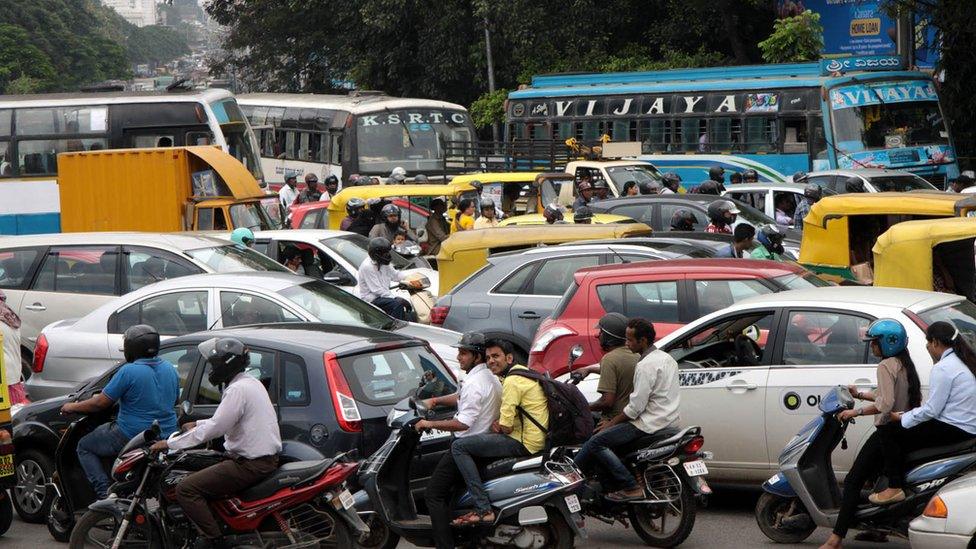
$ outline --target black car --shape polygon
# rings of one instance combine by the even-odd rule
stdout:
[[[249,347],[251,367],[246,372],[262,381],[268,389],[279,417],[282,440],[303,443],[327,457],[355,448],[363,458],[373,453],[388,437],[387,417],[396,403],[415,392],[425,380],[421,398],[456,392],[457,380],[424,341],[374,329],[344,325],[289,323],[234,328],[192,334],[164,341],[159,356],[176,366],[181,386],[177,415],[180,423],[212,417],[220,400],[220,391],[208,382],[209,365],[200,358],[196,345],[212,337],[233,336]],[[59,410],[67,400],[84,400],[104,389],[119,365],[98,378],[92,379],[67,396],[34,402],[19,412],[13,421],[20,490],[15,491],[18,512],[26,520],[39,523],[45,519],[50,501],[43,484],[53,471],[53,458],[61,434],[78,416],[61,417]],[[446,433],[425,434],[423,465],[413,468],[425,477],[451,442]],[[71,480],[85,482],[83,475]],[[416,485],[422,485],[425,479],[417,478]],[[35,478],[26,478],[29,471]]]

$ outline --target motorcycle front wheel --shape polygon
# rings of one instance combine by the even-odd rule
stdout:
[[[69,549],[89,549],[93,548],[106,549],[111,547],[120,524],[114,515],[105,512],[89,510],[77,522],[70,536]],[[123,543],[126,548],[142,548],[161,549],[162,543],[154,534],[147,521],[140,526],[134,521],[129,523]]]
[[[370,529],[370,535],[364,540],[356,540],[352,546],[356,549],[392,549],[396,548],[401,538],[389,529],[388,525],[383,522],[374,512],[365,517],[361,517]]]
[[[756,519],[759,527],[763,534],[771,540],[778,543],[799,543],[805,540],[812,534],[817,526],[810,521],[807,525],[789,527],[782,525],[783,520],[800,512],[806,512],[802,504],[795,498],[790,498],[779,496],[766,492],[758,500],[755,511]]]

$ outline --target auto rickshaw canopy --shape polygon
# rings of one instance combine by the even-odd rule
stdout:
[[[946,219],[909,221],[894,225],[879,237],[872,250],[874,259],[874,285],[879,286],[933,290],[934,264],[941,261],[943,269],[953,272],[954,286],[957,293],[967,296],[972,293],[973,279],[976,269],[973,245],[976,238],[976,218],[963,217]],[[940,252],[944,257],[935,257]]]
[[[651,235],[652,231],[649,227],[641,223],[619,224],[578,224],[564,223],[551,225],[510,226],[457,232],[442,242],[440,250],[436,258],[439,275],[441,294],[443,295],[467,277],[485,265],[490,254],[516,250],[540,245],[557,244],[581,240],[614,239]]]
[[[402,197],[407,199],[414,198],[429,198],[446,196],[458,199],[465,194],[480,194],[480,189],[466,181],[457,182],[453,181],[446,184],[415,184],[393,185],[373,185],[349,187],[343,189],[332,198],[328,207],[330,229],[338,230],[343,219],[347,216],[346,205],[349,199],[356,197],[364,200],[375,199],[385,199]]]

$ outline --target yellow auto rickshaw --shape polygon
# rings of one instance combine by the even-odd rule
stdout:
[[[451,199],[455,204],[464,198],[475,198],[480,195],[480,190],[468,181],[453,181],[446,184],[425,184],[379,185],[359,186],[344,188],[332,198],[328,207],[329,229],[339,230],[342,220],[347,216],[346,205],[350,198],[356,197],[365,200],[374,199],[389,199],[402,198],[429,210],[431,198],[446,197]],[[409,228],[415,231],[424,227],[420,223],[427,217],[406,215],[403,219],[407,223]]]
[[[639,223],[623,224],[567,224],[539,226],[514,226],[464,231],[453,234],[442,243],[437,259],[441,296],[452,289],[460,282],[486,264],[489,255],[496,253],[522,249],[540,245],[557,244],[581,240],[610,239],[644,236],[649,236],[652,231],[648,226]]]
[[[474,173],[457,176],[452,179],[451,183],[480,183],[483,190],[481,195],[494,198],[497,204],[506,217],[510,217],[541,213],[547,204],[557,202],[563,185],[572,187],[573,175],[563,172],[538,172],[524,171],[522,172]]]
[[[16,482],[14,463],[14,447],[12,439],[12,429],[11,406],[3,358],[3,337],[0,333],[0,535],[4,534],[10,527],[13,517],[13,508],[8,489],[14,489]]]
[[[872,249],[879,236],[896,224],[914,220],[946,218],[967,216],[976,209],[976,202],[971,196],[927,191],[845,194],[825,197],[812,206],[811,210],[804,220],[799,262],[816,273],[850,280],[871,281]]]
[[[973,252],[976,241],[976,218],[965,217],[946,219],[910,221],[894,225],[879,237],[873,248],[874,266],[874,286],[880,286],[931,290],[955,293],[973,299],[976,282],[976,257]]]

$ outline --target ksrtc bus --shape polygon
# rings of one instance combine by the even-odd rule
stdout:
[[[254,135],[232,94],[228,90],[210,89],[197,91],[82,93],[0,96],[0,234],[32,234],[60,232],[60,203],[57,182],[57,153],[77,151],[216,144],[236,158],[263,184],[263,175]]]
[[[719,164],[731,171],[757,170],[762,180],[781,181],[795,172],[837,168],[882,167],[912,171],[941,188],[960,171],[933,79],[926,73],[900,70],[901,60],[896,57],[867,57],[802,63],[625,73],[545,75],[533,77],[531,86],[509,94],[506,109],[506,140],[564,140],[570,138],[593,143],[606,134],[614,141],[641,142],[641,157],[662,171],[677,171],[690,188],[706,179],[708,167]]]
[[[352,174],[387,177],[395,167],[403,167],[410,176],[444,171],[444,143],[472,142],[476,135],[467,110],[459,105],[435,100],[396,98],[373,92],[353,92],[348,95],[283,94],[267,93],[238,95],[237,99],[248,117],[259,139],[264,168],[270,183],[277,186],[283,183],[285,173],[294,173],[300,180],[306,173],[315,173],[321,179],[334,174],[343,182]]]

